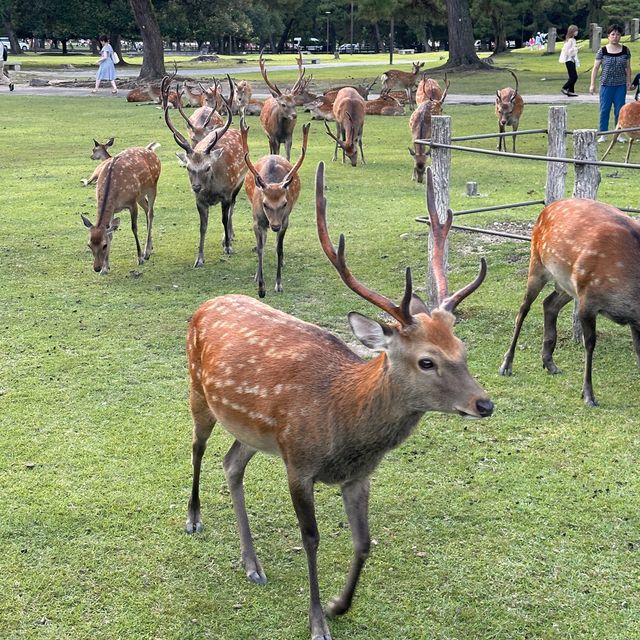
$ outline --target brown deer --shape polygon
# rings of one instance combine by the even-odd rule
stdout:
[[[449,87],[449,81],[445,79],[445,90],[443,94],[440,90],[440,97],[430,99],[419,104],[410,117],[409,126],[413,140],[425,140],[431,138],[431,119],[433,115],[440,115],[442,112],[442,106],[446,98]],[[412,180],[423,184],[426,167],[427,155],[427,148],[426,144],[414,142],[414,148],[408,148],[409,152],[414,160],[414,166],[412,176]]]
[[[126,98],[127,102],[154,102],[159,104],[161,101],[161,96],[160,89],[157,85],[149,84],[135,87],[128,92]]]
[[[377,82],[377,78],[373,78],[375,79],[369,84],[363,84],[352,87],[362,96],[365,101],[368,100],[369,95],[372,87]],[[338,93],[342,89],[346,86],[340,86],[338,87],[333,87],[323,92],[323,94],[328,100],[334,101]]]
[[[510,71],[515,80],[515,89],[508,87],[498,90],[496,96],[496,105],[495,109],[498,120],[499,128],[499,133],[505,133],[505,126],[511,126],[514,133],[518,130],[519,123],[524,107],[524,102],[522,97],[518,92],[518,79],[514,72]],[[500,151],[504,150],[506,153],[506,137],[500,135],[497,148]],[[512,135],[513,153],[516,151],[516,135]]]
[[[233,230],[232,219],[236,198],[241,188],[247,169],[243,156],[241,135],[239,131],[229,129],[232,119],[230,101],[226,101],[227,120],[224,126],[213,131],[193,147],[183,135],[173,125],[168,112],[168,106],[164,100],[166,88],[163,79],[163,102],[165,121],[174,136],[175,141],[186,153],[184,158],[192,190],[194,194],[200,218],[200,237],[198,254],[194,267],[204,266],[204,243],[208,225],[209,209],[211,205],[221,204],[224,233],[223,238],[223,249],[225,254],[230,255],[232,251]],[[231,98],[234,92],[230,77],[228,77]]]
[[[389,70],[381,75],[381,80],[382,84],[381,95],[383,95],[394,89],[398,89],[405,92],[409,103],[412,109],[414,107],[413,90],[416,84],[420,69],[424,66],[424,62],[412,62],[412,73],[396,70]]]
[[[294,98],[296,106],[302,106],[311,101],[316,99],[318,96],[309,90],[309,86],[312,80],[313,75],[304,78],[301,83],[298,91]]]
[[[596,318],[599,313],[622,325],[630,325],[636,359],[640,367],[640,223],[610,205],[586,199],[567,199],[554,202],[543,209],[533,229],[531,241],[531,251],[526,292],[516,320],[514,336],[500,368],[501,375],[511,375],[516,345],[522,326],[531,305],[547,282],[555,282],[555,289],[544,301],[544,333],[542,357],[543,366],[552,374],[560,372],[552,358],[557,337],[556,323],[559,312],[573,298],[576,302],[584,339],[585,363],[582,397],[588,406],[597,406],[592,384],[592,363],[596,340]]]
[[[640,102],[638,102],[638,92],[636,92],[635,100],[622,106],[619,113],[616,129],[620,129],[640,127]],[[630,131],[624,133],[628,138],[629,142],[624,163],[628,163],[633,143],[636,139],[640,138],[640,131]],[[612,140],[609,146],[603,155],[602,160],[606,160],[605,159],[618,139],[619,134],[612,135]]]
[[[182,107],[182,89],[178,89],[178,111],[186,122],[188,134],[191,140],[192,144],[196,144],[206,137],[209,133],[215,129],[223,126],[224,121],[215,108],[205,105],[198,107],[189,118]],[[206,102],[205,95],[203,92],[203,102]]]
[[[83,214],[81,218],[84,224],[89,230],[89,246],[94,257],[94,270],[104,275],[110,271],[109,254],[113,234],[119,227],[120,219],[113,217],[114,213],[128,208],[131,215],[131,226],[136,244],[138,265],[149,259],[152,249],[152,228],[154,213],[154,204],[157,192],[157,184],[161,170],[160,160],[154,151],[148,148],[135,147],[126,149],[117,155],[104,161],[98,176],[96,189],[97,209],[97,217],[95,225]],[[144,253],[142,252],[137,231],[138,204],[145,210],[147,226],[147,238]]]
[[[260,115],[260,120],[264,130],[267,135],[271,154],[279,154],[281,144],[285,145],[285,158],[290,160],[293,133],[297,119],[295,97],[300,90],[305,71],[302,62],[302,55],[300,51],[297,60],[299,76],[292,88],[283,92],[274,84],[269,81],[262,52],[261,51],[259,62],[261,73],[264,80],[272,95],[265,100]]]
[[[335,120],[333,112],[333,101],[323,95],[316,97],[317,99],[304,105],[305,109],[303,110],[310,112],[313,120],[322,120],[333,121]]]
[[[250,103],[252,95],[252,87],[249,81],[243,80],[235,83],[235,94],[237,98],[238,110],[241,117],[244,118],[246,114],[247,107]]]
[[[325,126],[328,134],[336,143],[334,151],[333,161],[337,161],[337,148],[341,148],[343,152],[343,164],[345,160],[345,155],[349,157],[352,166],[356,168],[358,159],[358,148],[360,149],[362,164],[366,164],[362,147],[362,138],[365,115],[365,101],[356,90],[350,87],[345,87],[339,91],[333,106],[333,112],[337,131],[336,135],[332,134],[326,122]]]
[[[437,80],[428,77],[424,71],[422,80],[419,83],[416,90],[416,104],[419,105],[430,100],[441,100],[443,92]],[[445,85],[447,85],[447,76],[445,73]]]
[[[404,106],[394,97],[389,94],[381,95],[374,100],[369,100],[365,101],[365,113],[368,115],[395,116],[404,115],[405,111]]]
[[[262,109],[264,105],[264,101],[262,101],[252,97],[247,105],[246,105],[244,113],[245,113],[245,116],[252,115],[260,116]]]
[[[244,183],[245,191],[252,208],[253,223],[258,257],[258,266],[256,276],[259,297],[265,297],[265,285],[263,271],[263,254],[269,228],[277,234],[277,270],[275,290],[278,293],[283,292],[282,279],[283,252],[285,235],[288,228],[290,214],[299,197],[301,184],[298,172],[305,158],[310,124],[303,125],[303,143],[300,157],[293,167],[289,161],[278,155],[268,155],[260,158],[254,166],[250,159],[247,138],[249,128],[241,124],[241,130],[245,162],[249,170]]]
[[[354,554],[344,590],[325,607],[328,617],[347,613],[370,548],[368,517],[369,478],[386,453],[409,436],[427,410],[478,418],[489,417],[494,405],[468,370],[465,347],[453,332],[455,307],[481,284],[487,269],[483,258],[480,276],[457,293],[443,297],[439,307],[429,313],[424,303],[413,293],[410,268],[406,270],[405,292],[400,306],[356,280],[345,263],[345,237],[341,235],[337,253],[328,236],[324,192],[324,164],[320,162],[316,177],[316,218],[321,247],[349,289],[393,318],[392,322],[381,322],[352,311],[348,318],[355,337],[379,355],[365,361],[329,332],[243,295],[226,295],[207,301],[192,315],[187,336],[188,367],[190,376],[190,405],[193,421],[192,461],[194,473],[186,527],[189,533],[202,531],[199,491],[201,465],[207,442],[217,420],[236,438],[225,457],[223,464],[239,528],[241,556],[247,578],[261,585],[268,581],[255,551],[244,499],[243,478],[246,466],[257,450],[280,455],[285,463],[290,494],[297,517],[308,564],[310,600],[309,616],[311,635],[314,640],[331,640],[331,634],[321,605],[317,567],[319,536],[314,505],[314,483],[339,484],[352,535]],[[429,208],[441,244],[450,223],[439,226],[432,189]],[[446,277],[441,248],[434,269],[440,282],[438,288],[446,293]]]

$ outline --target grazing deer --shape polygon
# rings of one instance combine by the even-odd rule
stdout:
[[[277,234],[277,270],[275,292],[283,292],[282,275],[284,238],[288,227],[290,214],[299,197],[301,186],[298,172],[304,160],[308,141],[309,123],[303,126],[303,143],[300,157],[293,167],[289,161],[278,155],[268,155],[260,158],[254,166],[250,159],[247,138],[249,128],[242,123],[241,130],[245,162],[249,170],[244,183],[245,191],[252,207],[253,225],[258,256],[258,266],[256,276],[259,297],[265,297],[265,285],[263,271],[263,254],[269,228]]]
[[[405,111],[403,104],[390,94],[380,95],[380,96],[374,100],[365,101],[365,113],[368,115],[395,116],[404,115]]]
[[[252,87],[249,81],[243,80],[239,82],[235,82],[235,94],[237,98],[238,108],[241,118],[245,118],[247,107],[250,103],[252,95]]]
[[[225,254],[230,255],[232,251],[233,230],[232,219],[236,198],[241,188],[247,169],[243,156],[241,135],[239,131],[229,129],[232,119],[230,100],[226,104],[227,120],[224,126],[213,131],[193,147],[172,123],[164,97],[166,88],[163,79],[163,102],[165,121],[174,136],[175,141],[186,153],[184,158],[192,190],[194,194],[200,218],[200,237],[198,255],[194,267],[204,266],[204,243],[208,225],[209,209],[211,205],[221,204],[224,233],[223,238],[223,249]],[[228,76],[231,98],[234,92],[231,80]]]
[[[638,90],[634,101],[624,104],[620,110],[616,129],[620,129],[640,127],[640,102],[638,102]],[[624,162],[628,163],[633,142],[640,137],[640,131],[630,131],[625,133],[629,140],[626,156]],[[602,157],[603,161],[607,156],[618,139],[619,134],[612,135],[612,140],[609,146]]]
[[[264,63],[263,52],[261,52],[259,62],[261,74],[273,97],[266,98],[260,114],[260,121],[269,140],[270,154],[279,154],[281,144],[285,145],[285,158],[290,160],[293,133],[297,119],[295,96],[300,92],[305,71],[302,62],[302,55],[300,51],[297,60],[299,76],[292,88],[284,93],[274,84],[269,81]]]
[[[522,97],[518,92],[518,79],[514,72],[510,71],[515,80],[515,89],[508,87],[498,90],[496,96],[496,105],[495,109],[498,120],[499,128],[500,133],[505,133],[505,126],[511,126],[514,133],[518,130],[519,122],[524,106],[524,102]],[[500,151],[504,150],[506,153],[506,140],[505,136],[500,136],[497,148]],[[512,135],[513,153],[516,151],[516,135]]]
[[[397,70],[389,70],[381,75],[382,88],[381,95],[388,93],[395,88],[405,92],[411,108],[415,107],[413,99],[413,90],[416,84],[420,69],[424,66],[424,62],[412,62],[413,69],[411,73]]]
[[[152,249],[152,228],[154,213],[154,204],[157,192],[157,184],[161,170],[160,159],[151,148],[134,147],[126,149],[117,155],[104,161],[98,176],[96,189],[97,207],[97,219],[95,225],[83,214],[81,218],[84,224],[89,230],[89,246],[94,257],[94,270],[104,275],[109,272],[109,255],[113,232],[119,228],[120,219],[113,217],[114,213],[128,208],[131,215],[131,226],[136,244],[138,264],[142,264],[150,257]],[[138,203],[146,213],[147,231],[147,239],[143,254],[137,232]]]
[[[341,235],[337,253],[328,236],[324,192],[324,164],[320,162],[316,177],[316,218],[321,247],[348,288],[396,320],[387,324],[352,311],[348,317],[354,336],[379,355],[365,361],[329,332],[243,295],[226,295],[204,302],[192,317],[187,334],[188,367],[190,376],[190,405],[193,421],[192,461],[194,472],[186,529],[190,533],[202,531],[199,491],[201,465],[207,442],[217,420],[236,438],[223,462],[240,533],[241,556],[247,578],[261,585],[268,581],[255,551],[244,500],[243,478],[246,466],[257,450],[280,455],[285,463],[289,488],[307,557],[310,597],[309,621],[313,640],[332,639],[321,604],[317,570],[318,532],[314,504],[314,483],[340,484],[344,506],[352,532],[354,555],[344,590],[325,607],[329,617],[347,613],[371,545],[368,520],[369,479],[383,456],[409,436],[425,412],[436,411],[477,418],[489,417],[494,405],[467,369],[465,345],[453,334],[454,308],[480,285],[487,271],[484,259],[479,277],[455,294],[444,297],[430,315],[424,303],[413,293],[410,268],[406,270],[405,293],[400,306],[356,280],[345,263],[345,237]],[[442,257],[447,225],[439,225],[431,184],[429,210],[440,247],[434,270],[440,283],[438,289],[446,294],[446,274]]]
[[[597,406],[592,385],[592,363],[596,340],[596,318],[599,313],[622,325],[630,325],[637,362],[640,367],[640,223],[610,205],[586,199],[567,199],[554,202],[543,209],[532,231],[530,260],[526,293],[516,319],[514,337],[500,369],[501,375],[511,375],[516,345],[522,325],[533,302],[547,282],[554,281],[555,289],[544,301],[544,333],[542,359],[544,368],[553,374],[560,372],[552,359],[557,337],[556,324],[559,312],[573,298],[576,302],[584,339],[585,365],[582,397],[588,406]]]
[[[345,162],[345,153],[349,158],[353,167],[357,167],[358,153],[359,147],[363,164],[366,164],[362,147],[362,138],[365,115],[365,101],[356,90],[350,87],[345,87],[339,91],[333,106],[333,112],[337,131],[336,135],[332,134],[326,122],[325,126],[328,134],[336,143],[334,151],[333,161],[337,161],[337,150],[339,146],[343,150],[343,163]]]
[[[424,71],[422,80],[419,83],[416,90],[416,104],[419,105],[430,100],[441,100],[443,92],[437,80],[428,77]],[[447,85],[447,76],[445,73],[445,85]]]
[[[447,95],[449,87],[449,81],[445,79],[445,89],[444,93],[440,92],[440,97],[430,99],[419,104],[410,117],[409,126],[413,140],[425,140],[431,138],[431,119],[433,115],[440,115],[442,112],[442,106]],[[424,183],[424,176],[426,168],[427,155],[427,145],[414,142],[414,148],[408,148],[410,154],[414,160],[414,166],[412,176],[412,180],[420,183]]]

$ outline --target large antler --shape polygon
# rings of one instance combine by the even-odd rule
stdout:
[[[306,70],[303,66],[302,53],[299,49],[298,53],[298,57],[296,61],[298,68],[299,74],[298,78],[291,89],[290,93],[295,96],[302,90],[303,86],[303,80]]]
[[[303,140],[301,154],[297,162],[296,163],[282,180],[281,185],[286,188],[300,168],[305,158],[307,146],[310,123],[306,123],[303,127]]]
[[[254,176],[256,184],[260,190],[264,190],[267,186],[250,159],[249,155],[248,140],[248,135],[249,127],[246,126],[244,118],[241,119],[240,128],[245,162],[249,170]]]
[[[264,81],[274,97],[277,97],[282,95],[281,91],[276,85],[271,83],[268,78],[263,57],[263,49],[260,53],[259,64],[260,70]]]
[[[440,222],[435,203],[432,169],[427,167],[427,205],[433,237],[432,269],[438,293],[439,308],[451,312],[455,309],[460,302],[478,288],[485,278],[487,269],[486,260],[481,257],[481,266],[479,274],[475,280],[452,295],[448,295],[448,285],[444,258],[446,238],[452,223],[453,215],[451,210],[447,209],[447,218],[444,223]]]
[[[169,76],[165,76],[162,81],[161,86],[161,90],[162,104],[164,112],[165,121],[168,127],[171,131],[177,144],[183,148],[188,154],[194,152],[191,146],[184,136],[176,129],[171,120],[168,111],[168,96],[171,79]]]
[[[445,72],[444,79],[445,89],[439,102],[440,102],[441,106],[443,104],[448,93],[448,91],[450,86],[450,82],[448,78],[446,73]]]
[[[182,86],[178,84],[176,91],[178,99],[177,102],[177,107],[180,114],[183,118],[190,129],[193,130],[193,125],[189,117],[185,112],[182,103],[182,98],[184,91],[185,86],[186,88],[186,82]]]
[[[318,234],[322,248],[330,261],[336,269],[345,284],[358,295],[381,309],[393,317],[403,326],[407,326],[413,323],[413,319],[409,309],[412,297],[412,283],[410,267],[406,269],[405,278],[405,292],[400,306],[395,305],[391,300],[368,288],[358,281],[351,273],[346,264],[345,255],[345,239],[343,234],[340,235],[338,251],[336,251],[328,235],[326,216],[326,200],[324,196],[324,162],[319,162],[316,174],[316,218]]]
[[[337,136],[331,131],[326,120],[324,120],[325,128],[326,128],[326,132],[329,136],[331,138],[338,144],[340,148],[344,150],[346,147],[345,148],[345,143]]]
[[[231,104],[233,100],[234,92],[234,88],[233,83],[229,75],[227,73],[227,78],[229,83],[230,89],[229,97],[228,101],[221,93],[220,96],[227,108],[227,120],[223,127],[215,130],[215,134],[212,141],[205,150],[205,154],[209,154],[216,144],[224,135],[230,127],[232,120],[232,113]]]
[[[515,90],[514,99],[518,92],[518,88],[519,84],[518,83],[518,79],[515,73],[511,70],[510,71],[511,74],[515,80],[516,86],[515,85]]]

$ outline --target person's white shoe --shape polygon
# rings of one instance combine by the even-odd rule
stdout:
[[[606,142],[606,138],[604,136],[600,136],[597,140],[598,143],[601,143]]]

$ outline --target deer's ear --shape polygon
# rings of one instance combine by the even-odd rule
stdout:
[[[113,145],[114,141],[114,137],[111,137],[105,144],[105,146],[109,147]]]
[[[223,152],[223,149],[219,148],[221,149],[215,149],[215,150],[211,152],[211,159],[215,161],[217,161],[221,156]]]
[[[84,226],[90,229],[92,226],[92,224],[90,220],[85,215],[81,214],[81,218],[84,224]]]
[[[386,325],[380,323],[356,312],[351,312],[348,316],[349,321],[353,334],[367,347],[375,351],[387,351],[390,341],[396,330]]]
[[[120,224],[120,218],[114,218],[111,222],[107,230],[110,233],[112,233],[118,229]]]
[[[409,310],[412,315],[416,315],[422,313],[429,315],[428,309],[426,305],[421,298],[414,293],[411,298]]]

